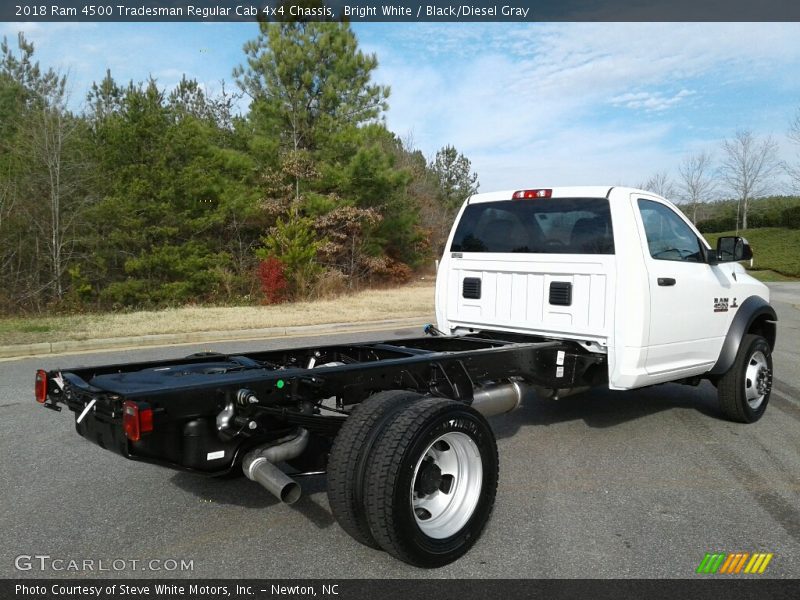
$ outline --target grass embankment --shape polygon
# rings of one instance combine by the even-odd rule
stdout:
[[[800,230],[783,228],[763,228],[759,229],[749,229],[738,234],[750,242],[754,254],[753,269],[748,272],[762,281],[795,281],[800,278]],[[711,245],[715,248],[718,237],[726,235],[736,235],[734,231],[704,235]]]
[[[434,311],[434,281],[431,279],[396,288],[364,291],[328,300],[264,306],[228,307],[193,307],[124,313],[85,314],[66,316],[0,319],[0,345],[55,341],[97,339],[158,334],[253,329],[334,323],[344,323],[430,316]]]

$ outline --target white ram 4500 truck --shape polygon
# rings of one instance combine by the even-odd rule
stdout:
[[[674,381],[695,383],[706,377],[717,385],[723,413],[735,421],[754,422],[763,414],[769,398],[777,317],[769,302],[769,288],[746,273],[738,261],[752,259],[752,252],[744,238],[723,237],[714,250],[681,211],[666,199],[645,191],[622,187],[556,187],[475,194],[464,202],[453,227],[437,273],[436,314],[440,331],[455,335],[488,330],[575,341],[592,353],[606,354],[608,389],[625,390]]]
[[[495,436],[486,417],[515,410],[533,388],[540,397],[557,397],[594,386],[622,390],[671,381],[696,384],[706,377],[717,386],[723,414],[738,422],[754,422],[762,416],[769,402],[776,317],[765,286],[749,276],[738,262],[753,256],[744,238],[722,237],[713,251],[691,223],[668,201],[643,191],[612,186],[518,190],[471,196],[459,212],[438,271],[436,293],[438,328],[426,326],[427,337],[230,353],[203,353],[165,360],[36,371],[35,400],[57,412],[64,404],[73,414],[79,435],[124,457],[218,478],[239,471],[286,503],[296,502],[302,493],[295,475],[327,472],[328,502],[339,525],[357,541],[420,567],[438,567],[458,559],[478,540],[492,512],[500,472]]]

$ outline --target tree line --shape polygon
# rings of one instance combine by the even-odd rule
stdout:
[[[195,81],[185,77],[171,90],[154,81],[119,83],[110,72],[90,87],[81,111],[71,109],[67,76],[38,64],[33,46],[21,33],[13,46],[5,38],[0,46],[0,311],[7,314],[28,311],[139,308],[195,303],[270,302],[314,298],[378,282],[405,282],[416,267],[441,252],[448,227],[461,201],[479,187],[469,160],[452,146],[445,146],[429,161],[409,139],[401,139],[384,125],[391,90],[372,81],[378,58],[362,52],[348,23],[293,22],[261,25],[257,37],[245,45],[242,64],[234,70],[236,86],[211,94]],[[244,115],[236,111],[243,102],[249,107]]]
[[[5,38],[0,45],[0,313],[148,308],[193,303],[257,303],[321,297],[379,282],[405,282],[415,268],[441,254],[452,219],[464,198],[479,188],[470,160],[449,144],[428,160],[410,138],[402,139],[387,129],[384,121],[391,90],[372,81],[378,58],[361,51],[348,23],[292,22],[260,25],[256,38],[245,45],[241,65],[234,69],[235,85],[211,94],[194,80],[184,77],[170,90],[154,81],[119,83],[109,71],[86,92],[81,110],[72,109],[67,75],[38,64],[34,47],[21,33],[13,45]],[[677,185],[662,171],[638,186],[683,201],[682,207],[704,232],[759,226],[799,226],[798,200],[782,197],[761,201],[781,171],[800,187],[800,155],[794,164],[779,161],[775,139],[743,130],[721,144],[718,161],[707,151],[683,159]],[[788,138],[800,148],[800,110],[789,126]],[[734,200],[708,203],[725,193]]]
[[[748,129],[741,129],[721,142],[717,160],[708,150],[684,157],[678,168],[678,181],[674,183],[666,171],[657,172],[638,186],[668,198],[678,200],[687,216],[704,232],[715,232],[744,229],[751,227],[783,227],[800,228],[800,199],[789,195],[777,196],[776,181],[784,174],[794,190],[800,190],[800,108],[788,126],[787,138],[798,150],[796,160],[780,161],[777,141],[771,136],[760,138]],[[751,218],[754,202],[760,206],[758,212]]]

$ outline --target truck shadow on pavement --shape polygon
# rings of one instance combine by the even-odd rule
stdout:
[[[222,505],[227,505],[251,509],[265,509],[282,503],[258,484],[243,476],[235,478],[213,478],[186,472],[177,472],[171,478],[171,482],[181,489],[199,498],[204,502]],[[291,508],[304,516],[319,529],[324,529],[333,525],[335,521],[327,505],[321,505],[313,496],[326,490],[326,479],[324,475],[297,477],[302,489],[303,495]]]
[[[522,407],[511,414],[491,418],[491,424],[497,438],[502,439],[515,436],[521,429],[532,426],[546,426],[571,421],[581,420],[591,428],[608,428],[630,421],[677,409],[692,409],[712,419],[723,418],[717,404],[716,391],[710,384],[704,383],[697,388],[671,384],[624,392],[596,389],[555,401],[536,398],[535,393],[526,397]],[[278,506],[281,502],[258,485],[244,477],[221,479],[178,471],[170,478],[173,484],[197,497],[203,502],[252,509],[263,509]],[[305,517],[320,530],[330,527],[335,521],[325,501],[319,502],[317,496],[327,488],[324,474],[297,478],[303,489],[303,496],[290,508]]]
[[[675,409],[691,409],[713,419],[722,419],[723,415],[719,409],[715,388],[707,381],[696,387],[674,384],[665,384],[632,391],[616,391],[604,389],[595,389],[557,400],[540,399],[532,393],[524,399],[522,407],[510,414],[491,418],[491,424],[497,438],[501,439],[513,436],[523,427],[534,426],[547,426],[569,421],[581,420],[590,428],[607,428]]]

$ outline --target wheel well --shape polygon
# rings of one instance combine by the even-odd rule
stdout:
[[[759,335],[765,338],[769,344],[771,349],[774,349],[776,338],[776,323],[765,314],[758,317],[752,322],[748,328],[747,333],[752,334]]]
[[[711,376],[720,376],[726,373],[734,363],[743,337],[748,333],[763,336],[772,349],[776,340],[776,330],[777,316],[773,308],[761,296],[751,296],[742,302],[740,308],[734,316],[722,346],[717,362],[707,374]]]

